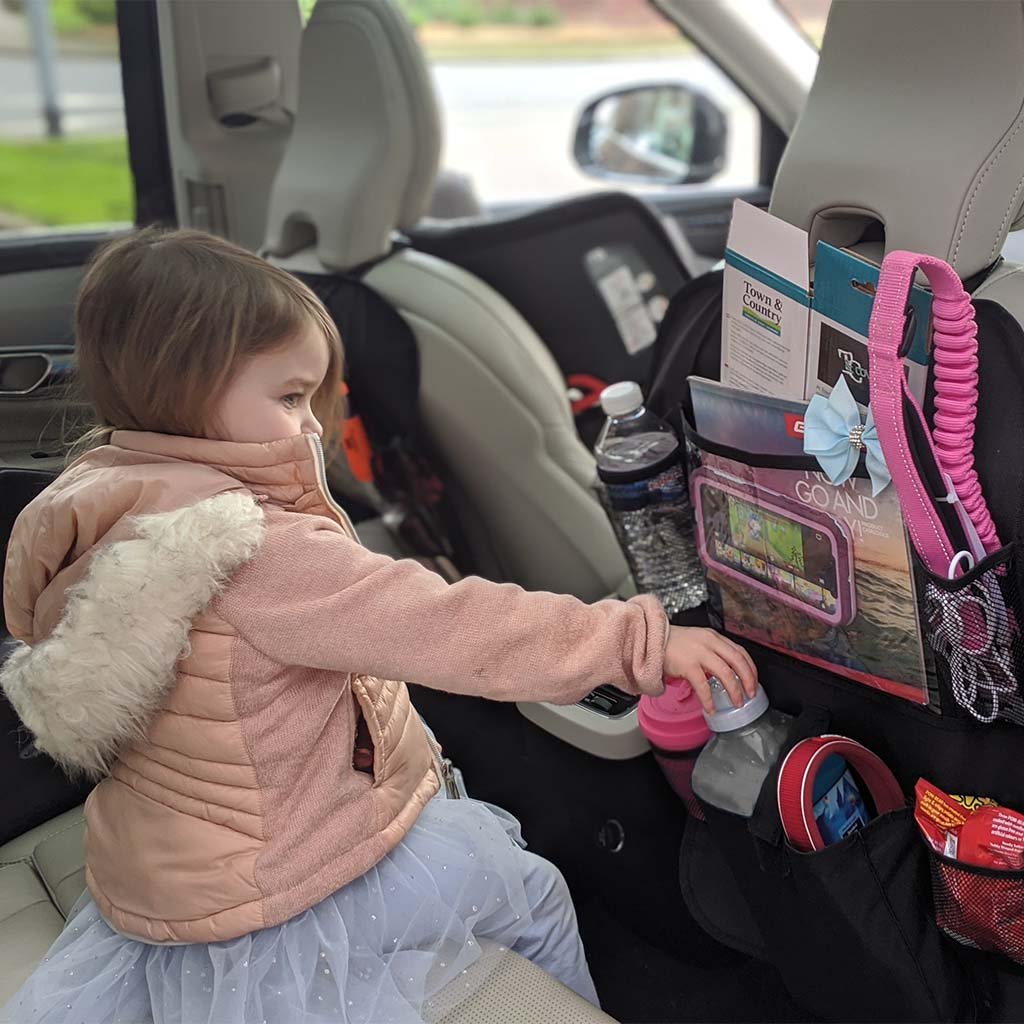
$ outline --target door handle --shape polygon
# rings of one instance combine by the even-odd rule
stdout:
[[[0,352],[0,398],[27,396],[42,388],[57,385],[66,380],[73,370],[74,361],[72,353],[33,351]]]

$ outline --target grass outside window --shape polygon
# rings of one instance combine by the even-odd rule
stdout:
[[[0,226],[38,225],[53,226],[131,222],[134,216],[133,190],[126,138],[74,139],[0,143]]]

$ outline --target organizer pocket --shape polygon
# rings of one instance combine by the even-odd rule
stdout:
[[[715,444],[688,431],[688,468],[699,556],[727,607],[732,594],[732,617],[740,616],[752,639],[759,639],[764,624],[782,615],[797,631],[805,621],[812,632],[850,624],[858,613],[854,583],[854,539],[844,517],[836,514],[837,507],[845,511],[863,500],[866,481],[851,481],[845,490],[834,488],[818,473],[815,461],[804,457],[766,456]]]
[[[807,855],[786,847],[786,858],[805,916],[800,925],[812,967],[814,992],[835,1000],[834,982],[829,965],[841,963],[844,975],[852,962],[860,965],[864,990],[854,1000],[861,1003],[861,1013],[870,1019],[961,1019],[961,1001],[967,989],[953,955],[944,945],[930,917],[927,904],[927,872],[909,808],[878,818],[844,841]]]
[[[1000,871],[970,866],[942,857],[928,850],[931,871],[935,916],[938,926],[949,936],[963,945],[1000,953],[1020,964],[1024,964],[1024,871]]]
[[[974,1019],[973,995],[952,947],[945,943],[935,923],[930,903],[926,854],[916,833],[909,808],[874,819],[864,829],[820,851],[803,855],[785,845],[773,846],[750,835],[747,820],[706,807],[709,825],[748,903],[764,940],[764,946],[794,998],[821,1019],[851,1021],[942,1021]]]
[[[965,575],[952,580],[940,578],[918,565],[923,583],[926,640],[935,655],[938,677],[959,709],[984,724],[1001,720],[1024,726],[1024,638],[1021,631],[1024,621],[1017,561],[1020,552],[1013,543],[990,556]]]
[[[709,610],[714,623],[735,636],[768,646],[862,685],[892,694],[919,705],[930,704],[929,683],[922,659],[922,641],[915,587],[897,495],[891,487],[876,495],[862,468],[840,486],[831,485],[812,457],[764,455],[718,445],[687,430],[687,454],[698,551],[708,575]]]
[[[688,816],[680,851],[680,887],[685,904],[693,917],[705,932],[724,945],[757,959],[768,960],[764,943],[750,907],[702,813],[702,819]]]

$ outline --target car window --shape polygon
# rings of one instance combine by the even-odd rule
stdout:
[[[820,49],[831,0],[775,0],[778,4],[798,26],[815,47]]]
[[[673,25],[644,0],[523,0],[502,3],[474,0],[401,0],[430,62],[441,103],[445,132],[443,167],[466,177],[483,205],[548,200],[575,193],[615,187],[645,193],[719,186],[756,185],[759,165],[759,117],[755,107]],[[599,180],[584,173],[573,159],[573,141],[580,111],[597,95],[625,86],[656,83],[683,84],[704,95],[724,113],[727,132],[725,159],[703,185],[653,185],[643,182]]]
[[[52,0],[48,3],[30,3],[25,0],[0,0],[0,239],[48,230],[127,224],[133,220],[133,194],[125,127],[114,0]]]

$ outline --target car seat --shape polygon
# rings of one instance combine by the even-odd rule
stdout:
[[[1024,121],[1023,4],[978,0],[967,4],[942,3],[862,5],[837,0],[832,6],[818,69],[806,106],[781,160],[769,212],[809,232],[812,249],[819,238],[837,246],[853,246],[876,259],[886,248],[926,252],[949,261],[964,281],[995,265],[1008,232],[1024,224]]]
[[[634,196],[622,192],[604,191],[557,201],[528,212],[505,217],[442,225],[425,221],[408,234],[414,248],[455,264],[481,279],[510,301],[532,326],[555,359],[570,390],[577,429],[588,449],[595,443],[605,419],[597,399],[605,384],[623,380],[642,381],[650,371],[657,328],[670,300],[685,284],[689,276],[656,211]]]
[[[832,4],[818,71],[805,109],[781,161],[769,211],[810,233],[811,258],[818,240],[852,248],[877,261],[888,250],[921,251],[947,260],[972,290],[974,301],[991,300],[1024,326],[1024,266],[1002,260],[1000,254],[1009,231],[1024,224],[1024,3],[987,0],[968,3],[862,4],[841,0]],[[1005,536],[1012,536],[1024,479],[1024,459],[1002,457],[1024,434],[1024,409],[1012,362],[983,347],[975,450],[980,454],[977,467],[992,513]],[[1007,401],[984,400],[1005,393]]]
[[[1000,259],[1008,231],[1021,223],[1024,176],[1024,4],[998,2],[928,2],[872,4],[834,0],[809,101],[783,157],[770,207],[774,214],[808,231],[813,252],[818,239],[854,249],[875,260],[897,248],[923,252],[949,260],[973,294],[979,327],[979,405],[974,439],[977,468],[989,507],[1004,543],[1020,536],[1024,518],[1024,463],[1019,442],[1024,433],[1024,281],[1020,267]],[[769,870],[775,853],[783,853],[758,821],[728,851],[747,855],[751,831],[773,848],[756,850],[762,881],[745,888],[752,875],[737,864],[735,878],[708,885],[709,874],[730,858],[715,841],[701,849],[701,827],[689,821],[680,874],[689,909],[717,939],[776,963],[792,995],[818,1019],[936,1019],[954,1001],[977,999],[979,1020],[1024,1019],[1024,989],[1018,969],[991,956],[964,954],[973,986],[950,970],[946,1008],[882,1005],[899,991],[884,956],[872,963],[872,986],[856,985],[843,995],[830,984],[829,968],[843,956],[843,935],[863,907],[839,916],[823,897],[809,907],[798,906]],[[1012,727],[985,727],[947,707],[942,717],[843,682],[779,653],[758,650],[759,676],[774,706],[790,713],[828,711],[828,731],[850,736],[880,752],[908,794],[921,776],[950,791],[991,795],[1009,807],[1024,807],[1024,784],[1016,771],[1021,737]],[[707,275],[676,298],[666,317],[652,404],[678,407],[688,373],[717,374],[719,362],[721,273]],[[922,936],[932,925],[927,863],[920,879]],[[818,920],[836,938],[813,947]],[[839,846],[800,859],[836,857]],[[737,888],[750,906],[735,912]],[[794,862],[784,853],[773,862],[781,866]]]
[[[627,567],[593,490],[594,458],[577,436],[563,378],[555,360],[521,313],[482,280],[442,259],[393,242],[394,230],[412,228],[425,210],[437,170],[441,139],[438,110],[427,68],[411,28],[391,0],[320,0],[303,34],[300,68],[300,100],[292,137],[273,187],[265,248],[270,259],[291,271],[317,274],[361,271],[363,281],[401,313],[416,335],[421,363],[420,411],[422,419],[461,496],[460,513],[480,564],[494,564],[489,574],[534,589],[558,590],[592,600],[616,592],[628,578]]]
[[[83,852],[84,816],[79,806],[0,846],[0,1008],[12,996],[62,930],[66,918],[85,887]],[[459,981],[440,991],[426,1017],[428,1024],[501,1024],[511,1020],[519,1024],[546,1024],[553,1020],[566,1024],[616,1024],[613,1020],[539,968],[508,949],[481,943],[482,955]]]

